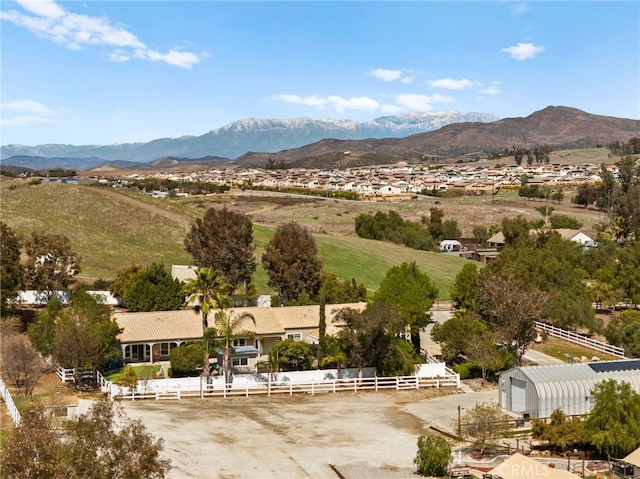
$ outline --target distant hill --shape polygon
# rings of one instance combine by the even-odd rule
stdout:
[[[237,159],[239,165],[265,165],[268,161],[285,162],[294,167],[344,167],[362,164],[379,164],[402,160],[423,160],[435,157],[449,158],[472,154],[484,155],[514,147],[532,148],[537,145],[550,144],[554,150],[591,147],[606,145],[615,140],[626,141],[633,137],[640,137],[640,121],[590,114],[574,108],[551,106],[523,118],[508,118],[489,123],[459,123],[446,125],[435,131],[402,138],[369,139],[356,141],[327,139],[299,148],[273,153],[249,153]]]
[[[8,145],[0,147],[0,157],[4,159],[17,156],[60,158],[99,158],[103,162],[125,161],[142,163],[152,161],[162,157],[189,158],[217,157],[234,159],[250,151],[273,152],[299,147],[327,138],[352,139],[405,137],[413,134],[435,130],[447,124],[462,122],[488,122],[498,120],[497,116],[486,113],[461,113],[454,111],[416,113],[382,117],[366,122],[327,119],[315,120],[307,118],[285,119],[247,119],[238,121],[200,136],[185,136],[178,138],[163,138],[144,143],[126,143],[114,145],[80,145],[50,144],[33,146],[17,145]],[[76,165],[76,169],[86,169]]]

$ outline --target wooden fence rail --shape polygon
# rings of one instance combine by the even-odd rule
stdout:
[[[459,376],[455,375],[436,378],[427,378],[416,376],[382,377],[345,379],[319,382],[298,382],[278,383],[274,382],[238,384],[207,384],[204,377],[198,389],[183,389],[179,387],[168,390],[160,390],[140,392],[128,390],[124,388],[114,395],[114,399],[126,399],[130,400],[149,399],[161,400],[168,399],[181,399],[187,397],[232,397],[258,395],[265,395],[270,396],[278,394],[312,394],[371,391],[392,390],[413,390],[434,387],[459,387]]]
[[[581,335],[546,323],[536,322],[535,324],[537,329],[546,333],[551,336],[560,338],[575,344],[622,359],[626,359],[623,348],[589,338]]]
[[[19,412],[12,398],[10,393],[1,377],[0,379],[0,393],[4,402],[13,421],[16,426],[20,426],[19,425],[21,421],[21,417]]]

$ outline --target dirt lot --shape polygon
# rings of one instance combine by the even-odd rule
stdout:
[[[173,467],[169,478],[337,478],[328,464],[334,464],[349,479],[362,478],[405,478],[413,476],[417,437],[429,433],[429,425],[435,423],[448,427],[460,401],[474,402],[488,400],[496,395],[494,391],[470,394],[458,394],[452,389],[416,391],[326,394],[313,396],[308,395],[171,401],[122,402],[129,416],[141,419],[152,433],[165,439],[164,455],[172,460]]]

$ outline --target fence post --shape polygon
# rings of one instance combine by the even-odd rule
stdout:
[[[377,373],[374,377],[375,383],[375,391],[378,392],[378,380]]]
[[[294,394],[293,393],[293,384],[290,380],[289,385],[290,383],[290,395]]]
[[[333,392],[335,395],[336,391],[336,387],[337,379],[334,379],[333,384]]]
[[[314,389],[315,384],[312,380],[311,387],[311,394],[313,395],[315,394]]]
[[[419,378],[416,374],[416,389],[419,389]]]
[[[399,378],[400,377],[396,376],[396,390],[399,390],[400,388],[399,382]]]
[[[271,374],[269,374],[268,379],[267,385],[268,387],[268,395],[270,398],[271,394]]]
[[[181,392],[180,385],[178,385],[177,390],[177,399],[181,400]]]

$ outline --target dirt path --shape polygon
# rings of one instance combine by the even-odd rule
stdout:
[[[129,195],[107,188],[94,188],[91,190],[109,198],[115,202],[122,204],[126,211],[126,207],[135,207],[149,212],[155,215],[164,217],[183,226],[187,227],[191,225],[192,220],[183,214],[170,211],[162,207],[139,200]]]

